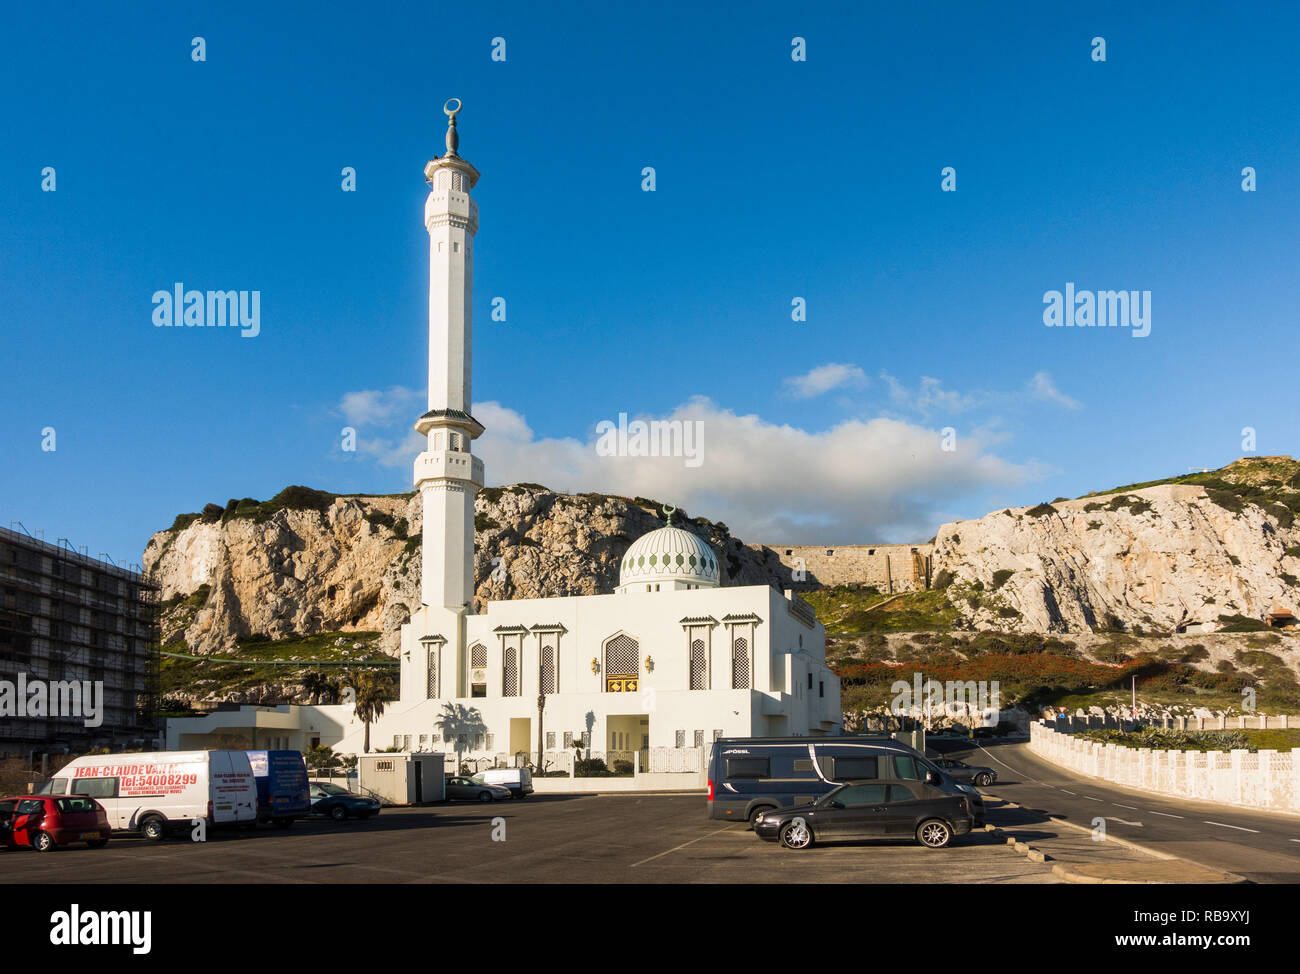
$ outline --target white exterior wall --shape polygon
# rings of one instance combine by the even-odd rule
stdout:
[[[1030,748],[1043,759],[1072,770],[1135,789],[1198,800],[1300,813],[1300,755],[1295,751],[1184,751],[1126,747],[1118,744],[1088,741],[1034,722],[1030,727]]]
[[[718,730],[725,736],[808,735],[840,733],[839,681],[824,663],[824,630],[818,622],[809,627],[792,615],[784,595],[767,586],[742,587],[493,602],[485,614],[464,617],[465,638],[457,639],[455,614],[431,609],[418,614],[402,631],[402,692],[371,729],[371,748],[388,747],[408,734],[415,749],[421,737],[442,734],[438,721],[448,703],[477,711],[486,729],[480,747],[467,749],[461,756],[488,756],[511,753],[511,719],[528,719],[528,751],[536,752],[539,652],[543,636],[557,639],[555,632],[538,633],[532,627],[558,625],[558,693],[547,695],[542,730],[556,733],[555,748],[563,751],[563,732],[590,731],[591,752],[609,751],[609,716],[648,718],[649,748],[676,748],[682,730],[686,747],[694,747],[698,730],[707,745]],[[639,686],[636,692],[606,692],[604,643],[621,632],[639,640]],[[724,616],[756,616],[750,650],[753,669],[751,689],[732,689],[731,644]],[[709,617],[718,622],[710,628],[710,689],[689,690],[690,649],[682,618]],[[503,643],[497,628],[525,626],[519,694],[505,697]],[[487,649],[486,697],[468,697],[465,677],[470,647],[477,641]],[[344,731],[340,741],[324,741],[349,754],[361,751],[363,728],[343,707],[308,709],[334,712]],[[428,651],[439,655],[440,697],[426,698]],[[418,637],[433,633],[442,639],[426,650]],[[592,673],[591,659],[599,661],[601,673]],[[654,671],[647,671],[646,657],[654,659]],[[431,750],[448,750],[442,740]]]

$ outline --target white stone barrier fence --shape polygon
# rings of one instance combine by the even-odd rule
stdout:
[[[1056,765],[1117,784],[1164,795],[1250,807],[1300,813],[1300,754],[1295,751],[1185,751],[1127,747],[1119,744],[1093,742],[1057,731],[1038,721],[1030,726],[1030,750]]]

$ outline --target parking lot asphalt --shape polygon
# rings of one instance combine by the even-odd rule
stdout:
[[[42,854],[23,849],[0,852],[0,882],[113,884],[352,883],[1056,883],[1051,867],[1008,852],[1003,843],[983,831],[960,837],[947,849],[931,850],[912,843],[868,842],[817,846],[797,853],[759,839],[742,824],[708,820],[702,796],[542,796],[487,805],[472,803],[389,809],[369,821],[301,820],[288,830],[212,831],[206,843],[193,843],[183,836],[152,844],[131,835],[117,835],[100,851],[77,846]]]

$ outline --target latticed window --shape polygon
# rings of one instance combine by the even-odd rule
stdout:
[[[749,645],[747,639],[742,636],[738,636],[733,639],[732,658],[732,689],[750,689],[750,681]]]
[[[556,734],[552,731],[548,731],[546,734],[546,746],[547,750],[555,750]]]
[[[543,645],[540,652],[540,675],[539,684],[541,694],[552,694],[556,692],[556,669],[555,648],[550,645]]]
[[[426,690],[428,699],[436,699],[439,695],[438,666],[438,651],[436,647],[430,649],[428,653],[427,664],[427,683]]]
[[[605,672],[607,676],[636,676],[639,671],[638,659],[639,651],[639,645],[636,640],[624,634],[620,634],[609,641],[606,646],[606,653]]]
[[[519,671],[518,648],[513,645],[505,645],[504,650],[504,671],[503,696],[513,697],[519,695]]]
[[[691,644],[690,683],[690,689],[695,690],[707,689],[707,660],[705,643],[703,639],[694,639]]]
[[[470,650],[470,666],[474,668],[479,668],[486,667],[487,663],[487,654],[486,647],[481,644],[474,644]]]

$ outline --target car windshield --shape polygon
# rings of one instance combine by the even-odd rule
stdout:
[[[333,784],[326,783],[315,786],[320,792],[326,795],[336,796],[349,794],[349,792],[345,789]]]
[[[485,783],[485,777],[483,773],[477,773],[469,780],[476,784],[480,784],[480,785]]]

